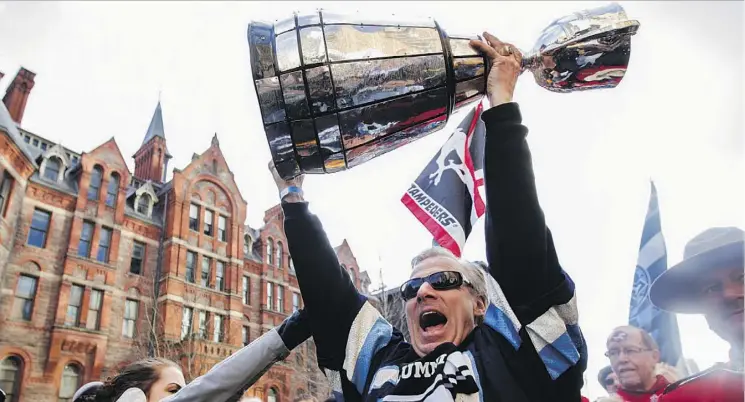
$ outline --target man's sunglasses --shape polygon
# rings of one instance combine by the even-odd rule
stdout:
[[[614,378],[609,376],[604,381],[604,385],[607,386],[613,385],[615,383],[615,379]]]
[[[441,272],[434,273],[426,277],[410,279],[401,286],[400,290],[402,298],[406,301],[410,300],[416,296],[421,286],[425,283],[429,283],[432,288],[439,291],[454,289],[460,288],[463,284],[469,285],[460,272],[454,271],[443,271]]]

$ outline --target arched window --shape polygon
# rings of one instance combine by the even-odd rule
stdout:
[[[51,181],[56,182],[59,180],[60,170],[61,172],[62,163],[60,159],[56,157],[51,157],[46,161],[45,168],[43,173],[43,177]]]
[[[120,181],[118,173],[112,173],[108,184],[106,200],[105,202],[107,206],[111,207],[115,207],[119,188],[119,183]]]
[[[144,215],[149,215],[151,200],[151,198],[149,194],[142,194],[139,198],[136,209],[137,212]]]
[[[278,402],[279,400],[278,396],[278,392],[274,387],[270,388],[267,394],[267,402]]]
[[[283,246],[282,242],[278,241],[276,247],[276,259],[277,265],[280,269],[283,268]]]
[[[21,359],[16,356],[7,356],[0,364],[0,388],[6,393],[6,402],[17,402],[19,399],[19,393],[21,384],[23,369],[23,364]]]
[[[88,190],[87,199],[95,201],[99,199],[100,190],[102,182],[103,170],[100,165],[95,165],[91,173],[90,182]]]
[[[267,238],[266,253],[266,260],[267,264],[272,265],[274,265],[274,246],[273,242],[271,238]]]
[[[80,367],[74,364],[69,364],[64,367],[60,384],[58,402],[72,402],[73,395],[81,385],[81,371]]]

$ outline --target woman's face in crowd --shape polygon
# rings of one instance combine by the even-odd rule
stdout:
[[[185,386],[185,380],[183,374],[179,368],[170,365],[167,365],[161,369],[159,379],[153,383],[150,389],[148,397],[148,402],[158,402],[178,392],[181,388]]]

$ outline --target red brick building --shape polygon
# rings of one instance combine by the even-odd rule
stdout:
[[[245,226],[247,205],[221,152],[217,136],[182,169],[173,169],[170,181],[166,181],[169,158],[161,107],[158,103],[140,149],[133,154],[135,169],[131,174],[114,137],[80,154],[23,129],[20,122],[36,75],[22,67],[9,85],[0,108],[0,385],[12,402],[68,401],[79,385],[111,376],[122,366],[141,357],[157,355],[181,362],[187,381],[205,372],[213,365],[278,324],[302,304],[282,226],[282,211],[278,205],[266,210],[263,227],[256,229]],[[278,364],[246,393],[270,401],[288,401],[301,392],[310,392],[322,398],[328,394],[328,385],[316,366],[313,342],[300,346],[286,361]],[[346,241],[336,251],[360,289],[366,292],[370,277],[361,271]]]

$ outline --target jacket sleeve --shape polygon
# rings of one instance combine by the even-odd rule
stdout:
[[[216,365],[207,373],[191,382],[174,395],[163,400],[165,402],[217,402],[238,401],[249,387],[253,385],[275,363],[282,360],[288,356],[291,350],[310,337],[310,328],[306,312],[299,310],[285,320],[281,326],[271,330]]]
[[[290,254],[292,258],[305,308],[309,315],[311,331],[316,345],[319,366],[324,369],[329,377],[334,376],[343,384],[351,383],[360,395],[371,372],[375,355],[382,349],[401,337],[394,336],[393,328],[354,286],[347,272],[342,268],[318,218],[309,212],[307,203],[282,203],[285,216],[284,227]]]
[[[521,323],[526,324],[532,321],[554,305],[568,302],[573,293],[559,264],[551,235],[538,201],[530,151],[526,140],[527,128],[521,124],[521,116],[517,103],[507,103],[485,111],[482,115],[486,128],[484,175],[487,201],[486,216],[486,250],[490,273],[497,281]]]
[[[547,227],[538,199],[530,152],[526,138],[528,130],[522,123],[522,118],[517,103],[508,103],[487,110],[482,115],[486,130],[484,173],[487,200],[486,219],[486,248],[489,271],[498,284],[506,302],[487,312],[487,322],[497,328],[495,317],[501,316],[505,311],[516,316],[515,329],[519,331],[519,340],[513,337],[515,346],[527,340],[534,347],[554,381],[566,373],[573,378],[563,378],[557,388],[579,393],[582,383],[581,374],[586,364],[586,345],[578,325],[578,315],[573,282],[560,266],[550,231]]]

